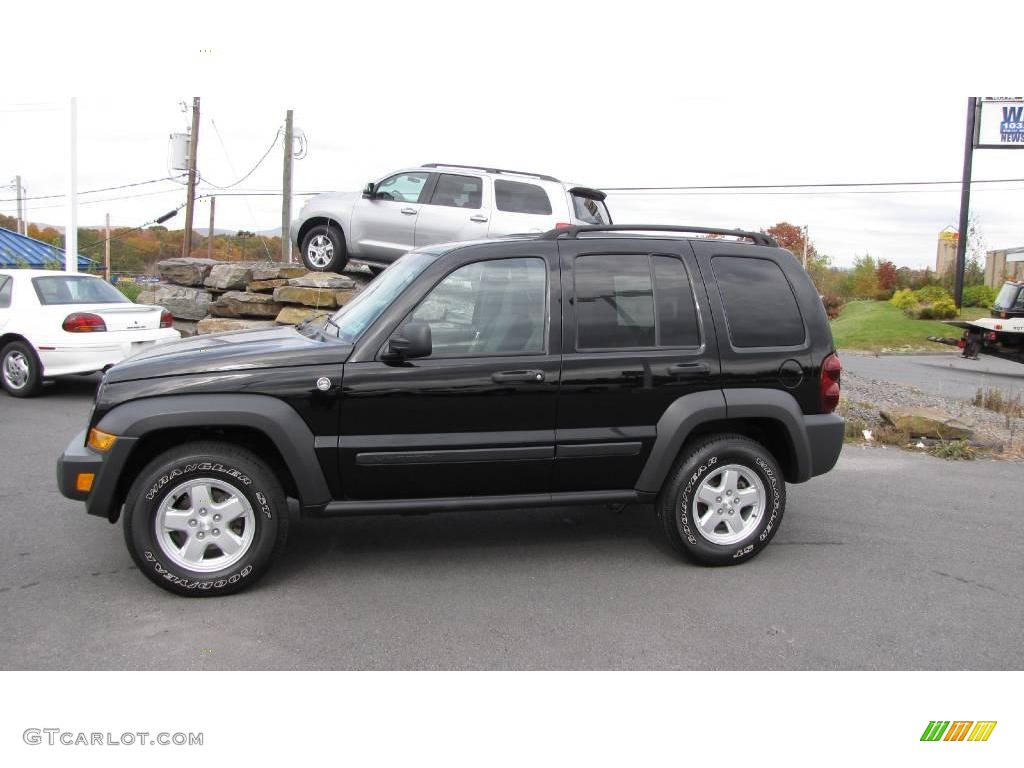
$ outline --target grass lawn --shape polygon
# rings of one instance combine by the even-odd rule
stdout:
[[[838,349],[853,349],[879,351],[883,349],[900,350],[910,349],[927,350],[950,350],[950,347],[927,341],[928,335],[958,337],[961,331],[940,321],[911,319],[889,302],[869,301],[852,301],[844,306],[839,317],[831,322],[833,336]],[[988,309],[977,307],[961,309],[961,319],[972,319],[988,315]]]

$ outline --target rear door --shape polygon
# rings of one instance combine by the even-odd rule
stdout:
[[[562,267],[564,320],[562,385],[557,419],[555,491],[622,490],[633,488],[654,443],[658,420],[673,401],[688,393],[720,387],[718,353],[707,296],[688,241],[647,238],[598,238],[558,241]]]
[[[396,174],[385,179],[378,184],[375,199],[362,198],[354,204],[349,236],[355,245],[354,254],[372,260],[389,263],[413,248],[417,221],[430,172],[409,171]]]
[[[475,240],[487,237],[491,206],[491,191],[484,177],[465,174],[442,173],[437,176],[419,213],[416,226],[415,239],[416,247],[442,243]]]

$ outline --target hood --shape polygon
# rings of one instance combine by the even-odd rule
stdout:
[[[307,337],[289,326],[265,330],[241,331],[192,337],[152,347],[117,364],[107,371],[105,380],[111,383],[148,378],[309,365],[339,364],[345,362],[353,347],[330,340],[318,340]]]

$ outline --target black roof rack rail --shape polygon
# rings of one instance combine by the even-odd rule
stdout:
[[[428,163],[421,166],[427,168],[452,168],[476,170],[497,174],[511,174],[534,177],[542,180],[560,183],[559,179],[548,175],[483,166],[442,163]]]
[[[540,239],[553,240],[564,238],[570,238],[575,239],[579,233],[594,232],[638,231],[673,232],[701,234],[711,234],[737,237],[751,240],[754,244],[772,247],[778,247],[777,242],[770,236],[763,233],[734,229],[728,229],[698,226],[666,225],[621,224],[617,225],[591,225],[573,226],[551,230],[540,235]]]

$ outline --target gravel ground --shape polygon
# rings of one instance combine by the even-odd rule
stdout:
[[[859,419],[873,429],[884,425],[879,412],[891,408],[925,408],[938,409],[974,427],[976,440],[980,443],[995,446],[1003,445],[1003,450],[995,452],[1007,458],[1020,458],[1024,453],[1024,419],[1019,418],[1013,419],[1003,414],[973,405],[971,401],[924,392],[916,387],[896,382],[863,377],[844,369],[842,376],[843,406],[844,415],[849,419]]]

